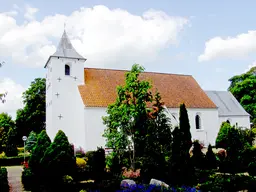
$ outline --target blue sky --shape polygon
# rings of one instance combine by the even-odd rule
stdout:
[[[85,1],[79,0],[72,1],[64,0],[46,1],[18,0],[1,1],[0,12],[0,61],[5,61],[5,65],[0,69],[0,91],[8,91],[9,95],[6,103],[0,105],[0,112],[7,112],[13,115],[18,108],[22,107],[21,94],[36,77],[45,77],[45,71],[43,67],[49,55],[54,52],[63,31],[64,22],[66,22],[66,30],[76,50],[87,58],[85,66],[107,68],[130,69],[133,63],[138,63],[144,66],[147,71],[174,73],[191,74],[204,90],[226,90],[229,85],[228,79],[234,75],[242,73],[250,66],[255,65],[256,39],[255,9],[256,1],[224,1],[176,1],[166,0],[156,1],[142,0],[138,1],[130,0],[106,0],[102,1],[96,0]]]

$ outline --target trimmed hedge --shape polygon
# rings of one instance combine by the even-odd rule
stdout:
[[[0,168],[0,191],[3,192],[9,192],[9,188],[7,174],[7,169],[5,168]]]
[[[0,158],[0,166],[6,166],[21,165],[24,161],[24,157],[20,156],[15,156],[17,157],[10,157]],[[29,158],[29,157],[28,155],[25,159],[27,162]]]

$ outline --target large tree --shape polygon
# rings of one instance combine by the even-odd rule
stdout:
[[[231,83],[228,89],[236,98],[250,115],[251,115],[251,119],[255,126],[256,124],[256,76],[256,67],[252,67],[249,71],[240,75],[233,76],[233,77],[229,79],[230,83]]]
[[[145,128],[147,117],[147,102],[152,101],[152,95],[149,90],[153,86],[147,81],[139,79],[139,74],[143,72],[144,68],[137,64],[132,66],[131,71],[125,74],[125,86],[117,86],[117,95],[116,102],[108,106],[107,111],[108,116],[104,117],[103,118],[104,123],[107,127],[103,135],[107,138],[106,146],[113,148],[117,151],[123,151],[127,149],[127,146],[131,155],[130,158],[131,164],[134,169],[135,165],[135,157],[141,155],[143,149],[141,149],[140,145],[143,141],[141,135],[145,133]]]
[[[6,145],[7,141],[7,134],[10,128],[15,128],[15,123],[12,119],[11,116],[6,113],[1,113],[0,116],[0,152],[2,149],[1,150],[2,145]]]
[[[192,168],[190,160],[189,149],[190,149],[192,145],[190,129],[190,125],[186,107],[185,104],[181,104],[180,107],[179,127],[176,127],[173,132],[172,157],[171,155],[171,178],[175,184],[189,184],[191,181],[192,172]]]
[[[24,108],[22,109],[17,110],[16,121],[17,128],[19,137],[21,137],[24,135],[28,136],[31,131],[35,131],[33,132],[38,133],[45,129],[46,111],[46,105],[45,107],[46,100],[46,82],[45,78],[36,78],[31,84],[29,88],[24,92],[22,96],[23,98]]]

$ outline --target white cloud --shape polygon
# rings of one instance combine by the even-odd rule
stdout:
[[[244,72],[245,73],[249,71],[252,67],[256,67],[256,61],[255,61],[251,64],[250,64]]]
[[[35,19],[35,15],[38,11],[38,9],[30,6],[31,5],[26,5],[25,10],[24,18],[29,20],[30,21],[34,20]]]
[[[16,110],[23,107],[22,98],[22,94],[25,90],[25,89],[22,85],[15,83],[12,79],[8,78],[6,78],[1,81],[0,82],[0,93],[4,93],[7,92],[6,98],[5,96],[6,102],[4,103],[0,102],[0,113],[2,112],[6,112],[12,114],[12,116],[15,115]]]
[[[229,37],[225,38],[219,37],[215,37],[209,40],[205,43],[205,46],[204,53],[199,56],[198,58],[199,62],[212,60],[218,58],[241,58],[247,55],[252,52],[256,52],[256,43],[255,45],[256,39],[256,31],[249,31],[246,33],[240,34],[234,37]]]
[[[132,64],[136,62],[143,64],[156,57],[159,51],[172,44],[178,44],[178,35],[188,22],[188,19],[181,17],[173,17],[168,15],[161,11],[149,10],[140,15],[134,15],[122,9],[110,9],[104,6],[100,5],[92,8],[82,8],[74,12],[67,16],[59,14],[52,16],[47,16],[41,21],[31,20],[19,26],[13,17],[0,14],[0,55],[8,56],[12,57],[13,61],[18,64],[24,64],[36,67],[42,67],[45,63],[49,55],[53,54],[56,49],[55,45],[60,38],[64,27],[64,22],[66,22],[66,29],[75,48],[80,53],[88,59],[87,65],[104,67],[109,66],[118,67]],[[35,10],[30,11],[32,20]],[[29,18],[28,14],[26,17]]]

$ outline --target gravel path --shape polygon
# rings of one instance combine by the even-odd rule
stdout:
[[[10,192],[24,192],[23,187],[21,180],[22,170],[22,166],[9,166],[11,167],[6,167],[8,172],[8,180],[10,188]]]

